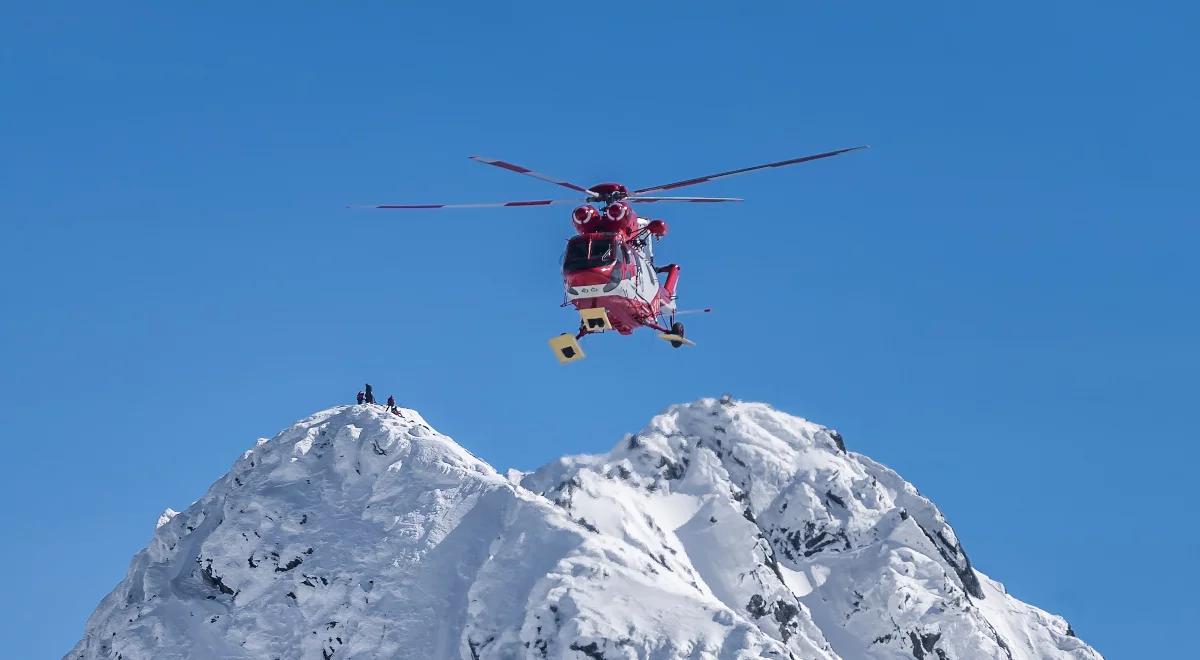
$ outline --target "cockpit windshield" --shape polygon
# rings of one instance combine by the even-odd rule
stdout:
[[[597,268],[615,263],[617,256],[617,249],[613,236],[592,237],[584,236],[578,236],[569,240],[563,263],[563,271],[573,271]]]

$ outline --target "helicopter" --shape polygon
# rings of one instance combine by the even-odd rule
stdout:
[[[667,236],[668,226],[664,220],[640,216],[630,204],[673,203],[714,203],[741,202],[742,198],[664,196],[660,193],[733,176],[817,160],[867,148],[863,145],[778,161],[632,190],[620,183],[608,182],[586,187],[501,160],[472,155],[469,159],[540,180],[586,195],[581,198],[454,204],[379,204],[369,208],[414,210],[427,209],[526,207],[577,204],[570,215],[576,234],[568,239],[562,262],[565,297],[562,306],[573,306],[581,317],[577,333],[562,333],[548,341],[560,364],[575,362],[586,358],[579,341],[590,334],[613,331],[625,336],[642,326],[653,330],[673,347],[694,346],[678,317],[686,314],[711,312],[711,307],[698,310],[678,310],[676,301],[681,266],[674,263],[655,265],[653,243]]]

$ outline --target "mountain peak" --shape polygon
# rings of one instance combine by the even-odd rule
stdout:
[[[1099,658],[1060,619],[1016,600],[972,567],[956,535],[937,508],[895,473],[863,456],[847,452],[837,432],[756,403],[723,397],[672,406],[605,454],[564,457],[530,474],[499,472],[427,424],[415,410],[343,405],[316,413],[249,449],[207,493],[181,513],[165,512],[149,546],[135,556],[125,580],[101,603],[69,658],[465,658],[892,658]]]
[[[777,411],[767,404],[737,401],[727,396],[718,399],[708,398],[668,407],[638,433],[628,435],[607,454],[563,457],[529,476],[522,483],[537,492],[549,489],[566,474],[586,466],[609,474],[614,469],[626,479],[633,477],[652,490],[662,489],[667,492],[702,494],[720,493],[745,498],[752,511],[757,514],[805,470],[816,472],[847,451],[838,431]]]

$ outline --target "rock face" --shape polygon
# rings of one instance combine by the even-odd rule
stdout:
[[[165,511],[149,547],[136,555],[125,578],[88,619],[84,637],[65,658],[120,660],[193,658],[368,659],[735,659],[769,658],[819,660],[874,658],[961,659],[1101,658],[1073,634],[1064,620],[1018,601],[972,566],[959,540],[936,507],[890,469],[847,450],[836,432],[757,404],[707,399],[671,408],[605,455],[564,457],[532,473],[500,474],[405,409],[399,417],[374,406],[345,406],[317,413],[246,452],[205,495],[182,512]]]

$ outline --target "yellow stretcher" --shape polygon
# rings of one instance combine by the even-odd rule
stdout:
[[[581,347],[575,337],[567,333],[549,339],[549,344],[554,351],[556,357],[560,363],[564,364],[581,360],[586,357]]]
[[[612,329],[605,307],[580,309],[579,312],[581,320],[582,328],[589,333],[607,331]]]

